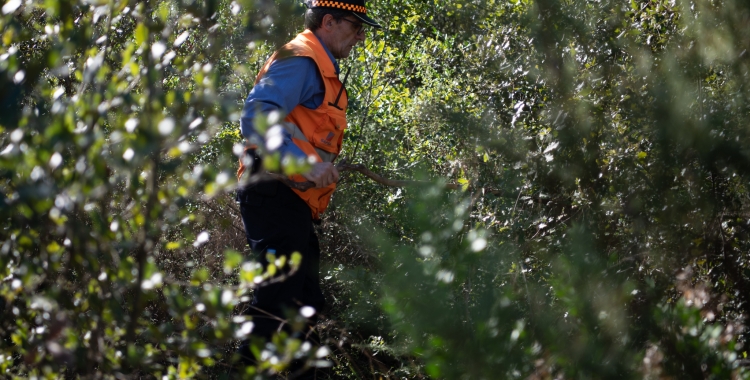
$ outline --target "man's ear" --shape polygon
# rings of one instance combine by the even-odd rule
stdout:
[[[330,14],[325,14],[323,18],[321,23],[321,27],[322,27],[329,31],[333,28],[336,21],[332,15]]]

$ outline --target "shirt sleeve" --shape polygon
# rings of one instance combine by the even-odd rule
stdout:
[[[264,76],[251,91],[245,102],[240,123],[242,135],[248,138],[254,137],[263,142],[263,137],[256,130],[254,124],[255,116],[259,114],[267,115],[273,111],[279,111],[286,114],[299,105],[312,109],[318,108],[323,101],[325,92],[323,81],[313,59],[306,57],[290,57],[273,62]],[[290,133],[284,131],[284,140],[282,144],[275,152],[280,152],[282,156],[290,154],[298,158],[306,158],[306,154],[292,142]]]

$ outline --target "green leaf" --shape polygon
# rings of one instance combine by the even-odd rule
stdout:
[[[289,263],[292,270],[297,270],[299,267],[302,261],[302,255],[298,252],[294,252],[291,256]]]
[[[149,34],[147,26],[143,23],[139,23],[136,27],[135,32],[135,37],[136,45],[140,47],[141,47],[145,44],[148,39],[148,34]]]

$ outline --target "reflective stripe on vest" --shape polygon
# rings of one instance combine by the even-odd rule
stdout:
[[[309,141],[304,134],[297,125],[289,122],[284,122],[280,124],[285,128],[285,130],[291,134],[291,138],[300,140],[309,143]],[[337,156],[336,154],[325,151],[315,146],[315,150],[320,157],[323,162],[333,162]]]

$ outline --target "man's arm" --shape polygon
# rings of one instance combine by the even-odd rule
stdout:
[[[277,111],[286,114],[290,112],[299,104],[312,109],[319,107],[324,98],[325,88],[317,68],[313,60],[305,57],[291,57],[273,62],[264,76],[252,90],[246,99],[240,124],[243,136],[249,139],[254,138],[264,142],[264,137],[259,134],[255,128],[254,121],[257,114],[267,115],[273,111]],[[290,134],[284,130],[284,138],[282,144],[271,152],[280,152],[282,157],[289,154],[299,158],[306,158],[305,154],[292,142]]]

